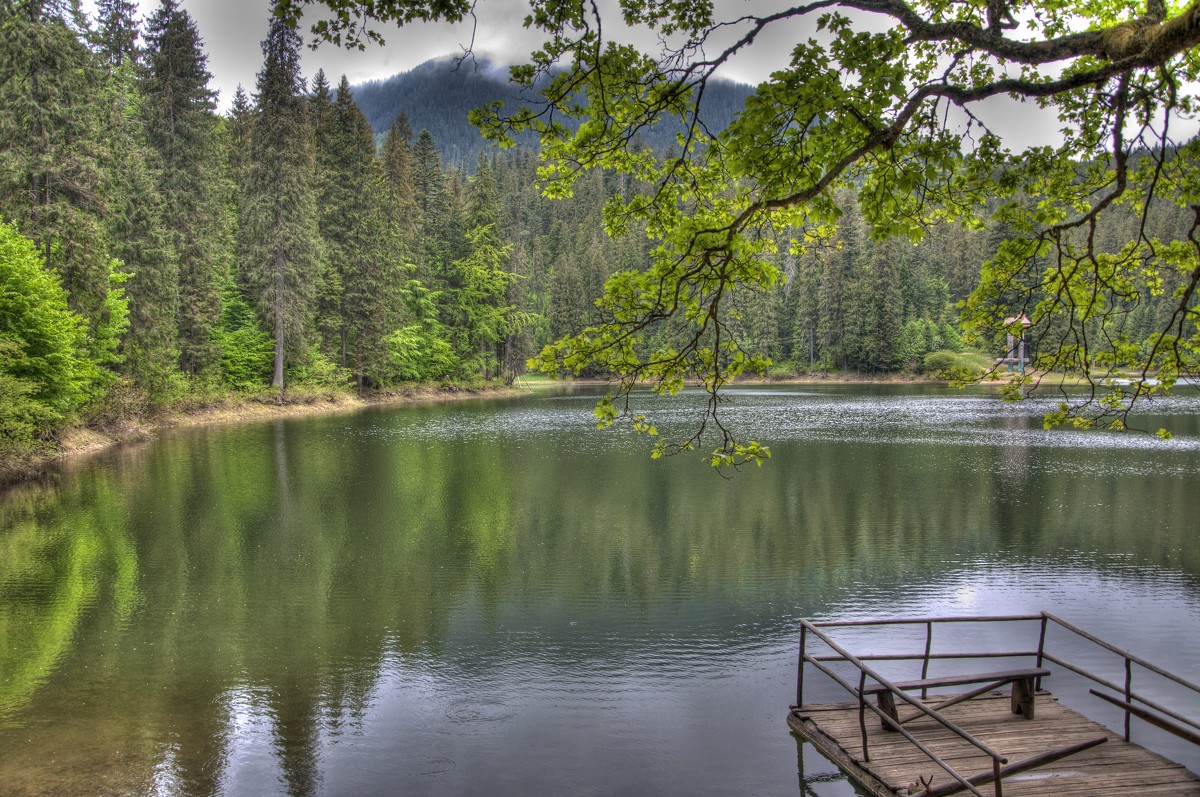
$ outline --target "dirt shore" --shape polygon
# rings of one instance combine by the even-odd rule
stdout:
[[[502,386],[462,387],[444,386],[418,386],[360,397],[350,394],[301,395],[288,398],[281,404],[266,396],[225,398],[201,407],[171,412],[150,418],[138,418],[98,427],[80,426],[59,430],[54,451],[34,459],[0,464],[0,488],[35,478],[53,470],[64,461],[109,449],[122,443],[150,440],[166,429],[271,420],[279,418],[354,412],[368,407],[449,402],[467,399],[516,396],[525,394],[529,389]],[[870,384],[945,384],[929,377],[897,374],[873,375],[834,373],[761,379],[749,378],[736,381],[737,386],[769,385]],[[577,379],[560,384],[580,386],[603,386],[610,383],[600,380]],[[536,386],[549,386],[553,383],[538,380]]]
[[[53,470],[62,462],[108,449],[123,443],[150,440],[166,429],[262,421],[283,418],[354,412],[373,406],[398,406],[408,404],[431,404],[481,398],[499,398],[523,395],[528,391],[498,385],[481,387],[421,386],[361,397],[349,394],[304,395],[291,397],[280,403],[266,397],[229,397],[201,407],[171,412],[149,418],[136,418],[98,427],[78,426],[59,430],[54,451],[32,459],[0,464],[0,488],[32,479]]]

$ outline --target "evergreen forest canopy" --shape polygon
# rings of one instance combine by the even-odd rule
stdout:
[[[380,139],[399,115],[404,112],[411,130],[427,129],[437,143],[443,163],[464,171],[471,170],[482,152],[492,153],[495,149],[468,120],[470,113],[490,103],[523,104],[516,88],[508,82],[508,67],[494,64],[481,55],[468,60],[447,57],[428,61],[410,70],[381,81],[374,81],[352,87],[354,98]],[[709,85],[703,109],[705,124],[715,130],[723,130],[742,109],[753,88],[744,84],[718,80]],[[676,136],[684,129],[678,124],[662,124],[643,131],[639,144],[664,153],[675,146]],[[538,143],[536,132],[528,131],[515,137],[517,147],[536,150]]]
[[[1083,373],[1093,386],[1090,396],[1049,416],[1047,422],[1124,426],[1131,404],[1197,372],[1196,286],[1200,279],[1197,140],[1180,141],[1177,129],[1195,121],[1200,3],[1119,0],[1071,3],[1032,0],[817,0],[764,14],[720,14],[725,5],[674,0],[620,0],[619,11],[567,0],[532,0],[525,25],[545,33],[545,44],[511,72],[514,82],[543,96],[541,108],[508,112],[494,105],[475,117],[488,137],[504,145],[528,130],[539,134],[543,163],[539,174],[549,195],[569,196],[593,168],[630,176],[642,187],[630,197],[609,200],[604,217],[611,234],[642,227],[655,243],[649,268],[613,274],[600,301],[602,320],[544,350],[537,363],[550,372],[598,367],[621,376],[623,403],[600,406],[602,422],[623,416],[652,431],[627,405],[632,384],[647,378],[669,393],[697,375],[713,395],[708,417],[722,437],[714,463],[761,459],[762,447],[734,439],[716,413],[718,388],[747,368],[761,369],[767,362],[738,336],[738,296],[778,286],[787,271],[777,262],[781,249],[797,256],[830,242],[845,214],[844,192],[853,192],[872,241],[923,240],[936,223],[996,231],[999,242],[962,307],[961,323],[970,339],[983,341],[1003,335],[1005,320],[1028,315],[1039,367]],[[472,15],[472,0],[276,0],[277,12],[295,25],[306,6],[317,6],[312,33],[335,44],[362,47],[381,38],[370,22],[460,21]],[[725,131],[706,128],[699,110],[717,71],[729,59],[751,49],[765,29],[800,20],[811,29]],[[1055,113],[1062,127],[1062,143],[1015,151],[976,114],[980,104],[998,96],[1027,101]],[[677,153],[658,153],[633,146],[637,134],[666,120],[685,126]],[[621,26],[654,31],[659,47],[648,54],[611,36]],[[1131,390],[1103,386],[1120,368],[1135,371]],[[659,454],[692,446],[694,439],[658,443]],[[662,325],[676,328],[664,346],[652,340]]]
[[[131,0],[100,0],[95,21],[82,15],[77,0],[0,0],[0,167],[0,457],[24,456],[74,421],[103,422],[234,393],[279,396],[286,390],[386,389],[406,382],[512,379],[530,358],[543,370],[620,378],[620,391],[597,410],[604,424],[625,416],[640,431],[656,431],[628,407],[628,392],[641,379],[669,392],[698,376],[714,397],[694,439],[657,442],[655,455],[690,448],[715,427],[714,465],[761,459],[766,449],[735,438],[717,414],[719,388],[747,369],[887,371],[949,368],[972,342],[992,356],[1003,349],[1003,318],[1029,314],[1039,367],[1087,374],[1095,385],[1118,369],[1163,379],[1067,406],[1050,421],[1123,422],[1130,402],[1196,370],[1196,143],[1175,141],[1173,130],[1193,112],[1195,11],[1094,4],[1075,10],[973,3],[841,2],[894,19],[893,30],[862,34],[827,1],[762,18],[745,17],[727,50],[703,45],[721,26],[706,5],[625,0],[625,22],[661,31],[665,49],[653,57],[603,40],[597,19],[573,4],[535,1],[529,23],[547,32],[547,46],[512,74],[527,102],[475,115],[485,135],[502,144],[534,134],[541,149],[486,150],[473,162],[446,163],[436,137],[401,114],[374,132],[346,81],[300,75],[297,14],[306,3],[281,1],[263,44],[263,64],[252,93],[239,89],[228,114],[219,115],[197,26],[175,0],[166,0],[141,24]],[[790,16],[821,15],[820,38],[800,45],[736,118],[701,110],[725,89],[712,72],[764,28]],[[1068,127],[1063,145],[1013,153],[969,113],[973,102],[1008,92],[1051,104]],[[470,10],[461,0],[355,3],[332,0],[313,27],[318,38],[358,45],[374,36],[361,9],[381,20],[462,19]],[[949,107],[966,109],[968,121],[956,128]]]

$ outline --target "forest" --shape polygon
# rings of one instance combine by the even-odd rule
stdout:
[[[584,171],[567,191],[546,191],[543,162],[532,146],[487,147],[466,120],[441,140],[429,130],[428,98],[440,92],[488,102],[484,82],[428,64],[399,80],[356,88],[319,72],[308,79],[300,72],[301,35],[276,17],[263,42],[263,65],[251,92],[239,87],[228,113],[219,114],[197,25],[175,0],[164,0],[143,25],[129,0],[100,0],[94,21],[72,0],[11,3],[0,30],[0,153],[0,457],[21,457],[52,444],[57,429],[199,405],[219,395],[280,396],[303,390],[384,390],[407,383],[512,380],[549,345],[606,320],[602,297],[613,274],[644,272],[653,258],[654,239],[636,218],[622,229],[605,222],[605,206],[634,203],[647,188],[625,172],[599,168]],[[1008,232],[1004,222],[931,224],[920,236],[881,237],[861,212],[851,185],[835,195],[839,223],[818,236],[801,225],[768,230],[775,243],[760,250],[782,279],[739,291],[722,310],[724,322],[760,368],[776,376],[834,370],[873,374],[921,371],[932,352],[942,369],[966,348],[957,315]],[[1169,307],[1144,290],[1122,319],[1122,336],[1145,340]],[[1156,237],[1175,241],[1185,236],[1191,215],[1170,205],[1151,217]],[[1115,252],[1143,216],[1119,212],[1095,234]],[[679,319],[665,319],[645,339],[646,350],[669,349],[688,332]],[[731,84],[717,92],[711,124],[723,126],[748,92]],[[673,147],[676,126],[663,136],[630,142],[635,153]],[[589,362],[576,373],[607,378],[604,362]],[[999,354],[998,340],[974,341],[989,358]]]

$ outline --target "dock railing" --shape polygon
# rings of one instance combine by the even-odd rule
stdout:
[[[1193,744],[1200,745],[1200,722],[1166,706],[1133,689],[1134,664],[1153,675],[1183,687],[1195,697],[1200,698],[1200,685],[1168,671],[1136,655],[1115,646],[1049,612],[1042,612],[1041,617],[1042,628],[1038,651],[1038,664],[1047,661],[1058,665],[1119,694],[1119,698],[1092,688],[1089,693],[1124,710],[1124,740],[1131,741],[1131,717],[1135,717]],[[1123,685],[1117,684],[1046,650],[1045,645],[1046,630],[1050,622],[1123,659],[1124,675]]]
[[[857,698],[863,761],[870,761],[866,716],[868,711],[879,717],[886,727],[899,733],[951,777],[956,785],[945,792],[964,790],[978,797],[986,797],[976,787],[991,782],[994,797],[1002,797],[1002,778],[1079,751],[1068,748],[1042,760],[1029,760],[1006,766],[1007,758],[923,702],[928,696],[927,689],[921,688],[921,700],[908,695],[907,691],[877,671],[869,662],[920,661],[922,681],[928,678],[931,662],[950,659],[1033,658],[1040,669],[1047,661],[1114,692],[1115,696],[1091,687],[1089,693],[1124,710],[1124,740],[1131,741],[1131,717],[1136,717],[1189,742],[1200,745],[1200,723],[1134,689],[1135,667],[1184,688],[1200,701],[1200,686],[1136,655],[1115,646],[1050,612],[1022,615],[908,618],[814,622],[802,619],[797,674],[796,706],[804,707],[805,666],[811,665]],[[982,775],[965,776],[926,747],[896,719],[867,700],[868,693],[881,687],[944,727],[991,759],[993,772]],[[934,630],[937,626],[974,623],[1036,623],[1039,629],[1036,649],[1004,651],[934,651]],[[899,626],[925,626],[923,652],[854,654],[828,633],[837,628]],[[1048,629],[1061,629],[1121,658],[1125,672],[1121,685],[1047,649]],[[846,662],[858,669],[857,686],[828,666],[838,662]],[[825,644],[833,654],[812,655],[807,649],[810,635]],[[869,690],[867,679],[875,681]]]

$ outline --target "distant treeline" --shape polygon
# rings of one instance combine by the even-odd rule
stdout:
[[[427,129],[435,139],[445,164],[463,171],[472,171],[481,153],[491,153],[491,148],[478,129],[468,123],[468,113],[493,102],[502,101],[510,112],[520,105],[540,109],[537,96],[522,96],[516,87],[509,84],[507,67],[497,66],[486,60],[442,58],[428,61],[410,70],[381,81],[374,81],[352,87],[354,98],[381,140],[398,115],[404,114],[412,130]],[[746,98],[753,93],[753,86],[715,79],[707,86],[702,107],[702,122],[712,131],[724,130],[744,106]],[[667,120],[640,133],[637,144],[663,153],[676,148],[676,136],[683,128],[674,120]],[[517,137],[518,146],[536,151],[537,139],[531,132]]]

